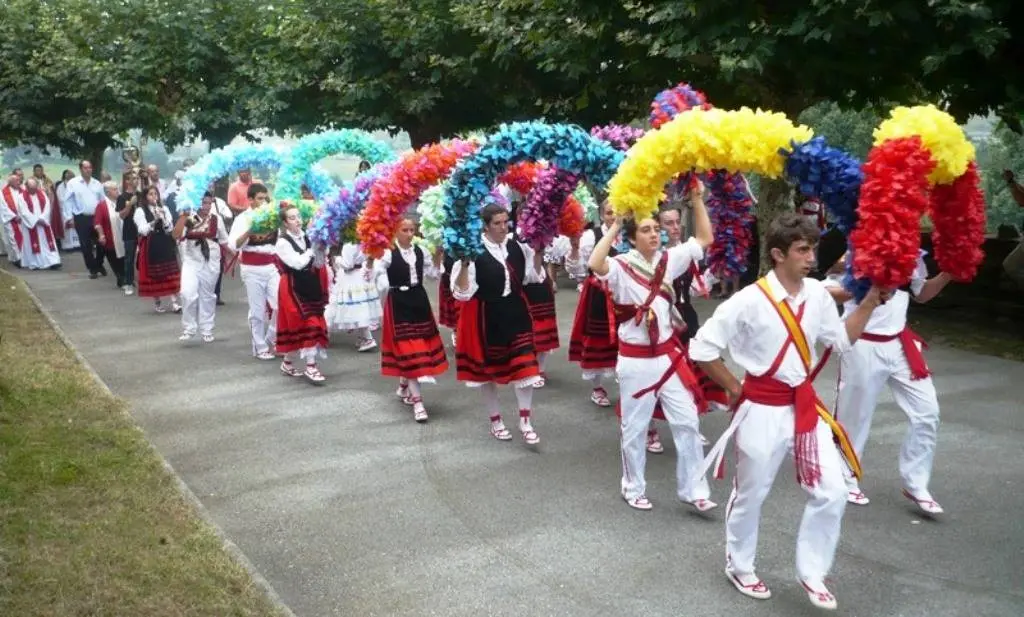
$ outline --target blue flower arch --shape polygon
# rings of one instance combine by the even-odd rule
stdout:
[[[396,159],[396,155],[390,145],[373,137],[370,133],[357,129],[340,129],[309,135],[299,140],[291,150],[281,166],[275,191],[275,199],[295,200],[300,198],[302,183],[309,188],[315,200],[320,201],[334,193],[338,188],[328,176],[324,182],[325,174],[317,172],[314,166],[317,162],[333,155],[342,154],[353,155],[366,160],[372,165]]]
[[[481,234],[484,227],[479,213],[498,176],[510,166],[524,160],[547,160],[553,165],[588,180],[598,188],[605,186],[626,156],[604,141],[594,138],[581,128],[562,124],[548,124],[541,122],[521,122],[502,125],[497,131],[487,136],[486,142],[477,152],[460,162],[449,178],[449,183],[444,198],[444,210],[447,223],[443,233],[444,251],[456,259],[474,258],[483,253]]]

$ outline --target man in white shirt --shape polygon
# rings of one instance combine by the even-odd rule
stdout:
[[[159,167],[154,164],[149,164],[146,169],[146,173],[148,177],[150,186],[156,186],[160,192],[161,200],[166,202],[168,196],[171,192],[171,183],[168,182],[160,178],[160,174]]]
[[[934,515],[943,513],[943,509],[931,496],[929,487],[939,424],[939,408],[936,391],[922,352],[923,340],[907,326],[907,313],[911,297],[918,302],[927,302],[936,296],[951,280],[945,272],[929,279],[922,253],[908,285],[894,292],[892,298],[873,312],[859,340],[842,359],[835,416],[848,430],[858,458],[862,456],[869,436],[871,422],[881,388],[888,384],[897,404],[907,416],[910,424],[899,455],[899,470],[904,484],[903,495],[915,503],[925,514]],[[844,303],[844,315],[851,315],[859,305],[835,278],[825,282],[835,299]],[[857,505],[867,505],[870,501],[860,488],[856,478],[847,473],[848,502]]]
[[[234,213],[224,200],[215,196],[214,199],[214,210],[220,217],[226,233],[229,233],[234,219]],[[215,287],[216,301],[216,306],[222,306],[225,304],[221,298],[221,294],[223,274],[223,269],[219,276]],[[230,255],[222,253],[222,267],[224,260],[232,259]],[[208,188],[209,193],[214,194],[215,188],[215,184],[211,184]]]
[[[99,276],[107,276],[107,270],[103,267],[104,253],[103,248],[97,243],[94,228],[94,217],[96,206],[104,200],[104,193],[102,184],[92,176],[93,167],[88,160],[81,160],[79,166],[81,175],[68,181],[67,186],[66,208],[73,218],[86,267],[90,273],[89,278],[94,280]]]
[[[248,187],[249,208],[237,215],[229,237],[229,246],[240,252],[241,276],[248,297],[249,309],[248,316],[251,330],[253,355],[260,360],[274,360],[275,356],[272,348],[276,338],[276,315],[278,308],[278,290],[280,274],[275,263],[276,231],[261,237],[250,233],[251,221],[253,211],[269,201],[267,187],[258,183],[253,183]]]
[[[800,583],[815,607],[836,609],[836,600],[823,582],[834,561],[847,494],[843,458],[858,476],[861,470],[848,436],[822,405],[812,386],[820,366],[814,352],[816,342],[846,354],[885,295],[874,287],[854,311],[841,321],[833,298],[819,281],[807,277],[815,263],[815,245],[820,235],[815,225],[797,213],[787,212],[774,219],[765,238],[774,271],[721,304],[690,342],[690,355],[712,379],[725,389],[736,410],[731,424],[705,460],[705,467],[713,460],[721,477],[721,462],[729,440],[735,433],[737,458],[735,477],[726,517],[726,575],[740,593],[760,600],[772,596],[767,586],[754,571],[761,508],[785,456],[792,451],[799,483],[809,495],[797,535],[796,568]],[[746,373],[742,384],[726,368],[721,358],[726,349]]]

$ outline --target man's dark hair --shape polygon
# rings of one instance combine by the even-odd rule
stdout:
[[[774,267],[774,260],[771,256],[772,249],[777,248],[785,255],[793,244],[804,239],[813,246],[819,242],[820,232],[816,225],[805,217],[794,212],[784,212],[776,217],[770,224],[766,236],[766,253],[769,257],[771,263]]]
[[[496,215],[504,213],[508,215],[508,211],[502,206],[498,204],[491,203],[486,205],[481,211],[481,217],[485,224],[490,224]]]
[[[253,183],[248,186],[247,192],[247,196],[249,200],[255,199],[256,196],[260,193],[269,193],[267,188],[264,184],[260,183]]]
[[[40,169],[45,167],[42,164],[38,163],[37,163],[33,165],[33,169]]]

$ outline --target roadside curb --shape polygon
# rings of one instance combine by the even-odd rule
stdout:
[[[250,575],[254,583],[264,594],[281,614],[287,617],[297,617],[295,613],[286,605],[267,579],[262,576],[254,565],[241,550],[214,521],[208,511],[195,494],[182,479],[173,467],[147,438],[146,440],[151,452],[157,457],[166,472],[173,478],[178,490],[206,525],[210,527],[222,544],[223,550]],[[27,283],[15,274],[1,267],[0,272],[22,286],[34,305],[54,331],[61,342],[73,355],[101,389],[112,397],[118,398],[67,336],[55,319]],[[131,419],[136,429],[145,436],[145,432],[132,417]]]

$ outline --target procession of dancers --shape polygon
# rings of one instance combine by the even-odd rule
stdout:
[[[247,296],[252,356],[261,361],[278,361],[281,375],[320,386],[328,381],[318,364],[333,338],[347,338],[356,353],[378,353],[381,375],[394,380],[399,401],[410,408],[413,422],[428,422],[431,385],[454,364],[457,380],[480,393],[489,438],[536,446],[542,441],[533,401],[560,346],[554,296],[553,261],[581,285],[568,348],[568,359],[579,366],[589,404],[614,409],[620,419],[621,497],[629,507],[643,511],[655,507],[646,494],[646,455],[664,452],[656,421],[666,420],[677,455],[677,498],[700,513],[714,511],[707,474],[723,477],[728,442],[735,443],[733,487],[726,509],[726,576],[739,592],[754,599],[769,599],[771,590],[755,571],[760,509],[787,454],[808,497],[795,544],[798,581],[814,606],[834,610],[837,601],[824,582],[832,566],[846,504],[865,506],[870,501],[861,484],[861,462],[881,385],[888,383],[911,424],[898,463],[905,495],[927,516],[943,513],[929,488],[940,411],[919,339],[905,323],[909,300],[928,301],[951,280],[943,273],[929,280],[922,260],[909,286],[894,291],[875,287],[858,303],[836,282],[812,279],[820,227],[795,210],[772,221],[764,237],[773,266],[768,274],[722,302],[702,326],[690,301],[691,293],[707,294],[701,265],[715,237],[700,181],[692,183],[684,204],[666,201],[654,217],[621,219],[603,201],[597,221],[578,238],[557,237],[548,251],[538,251],[519,241],[514,223],[518,203],[490,203],[481,209],[484,252],[474,259],[459,259],[423,248],[414,215],[400,218],[392,248],[377,259],[368,258],[357,241],[343,241],[324,254],[308,239],[297,207],[281,201],[278,230],[268,234],[251,233],[249,217],[270,199],[267,187],[255,181],[247,187],[250,209],[235,216],[229,233],[209,194],[198,211],[172,221],[156,194],[135,213],[140,236],[139,295],[161,299],[181,292],[183,342],[198,334],[212,342],[221,260],[237,258]],[[830,354],[839,354],[842,367],[836,408],[826,409],[815,392],[814,379]],[[731,425],[706,454],[699,418],[716,407],[732,412]],[[498,388],[511,387],[518,405],[510,418],[499,406]],[[448,356],[439,325],[450,328],[455,357]],[[692,213],[692,237],[682,237],[683,210]],[[722,361],[726,352],[745,374],[735,376]],[[425,288],[438,281],[436,311]],[[181,267],[174,257],[175,242],[181,248]],[[609,391],[617,382],[618,400]]]

